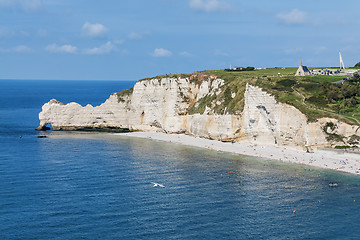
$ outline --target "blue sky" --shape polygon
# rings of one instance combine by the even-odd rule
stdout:
[[[160,74],[192,72],[198,70],[226,68],[230,66],[278,67],[287,66],[297,66],[301,57],[306,66],[339,66],[338,51],[341,50],[345,66],[352,66],[360,61],[360,19],[358,15],[360,4],[359,0],[345,0],[341,2],[332,0],[300,1],[279,0],[275,1],[263,0],[253,1],[235,0],[54,0],[0,0],[0,79],[32,79],[135,80]]]

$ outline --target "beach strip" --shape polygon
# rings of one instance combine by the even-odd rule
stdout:
[[[298,147],[262,145],[255,145],[244,141],[242,142],[224,142],[196,137],[183,134],[169,134],[158,132],[131,132],[129,133],[116,133],[115,135],[140,138],[149,139],[196,147],[217,151],[249,156],[253,156],[269,160],[274,160],[291,163],[301,164],[350,173],[360,175],[360,154],[356,153],[351,153],[343,150],[321,149],[311,152],[307,152],[302,148]]]

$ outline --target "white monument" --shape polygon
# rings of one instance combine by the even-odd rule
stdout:
[[[342,69],[345,73],[345,68],[342,58],[340,50],[339,52],[340,66],[340,71],[342,71]]]
[[[311,75],[311,74],[308,68],[307,67],[302,65],[302,61],[300,58],[300,64],[298,69],[295,75],[296,76],[302,76]]]

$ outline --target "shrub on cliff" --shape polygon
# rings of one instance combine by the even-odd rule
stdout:
[[[350,82],[360,82],[360,77],[359,73],[355,73],[352,78],[349,79]]]
[[[251,67],[249,66],[245,68],[241,67],[236,67],[232,69],[227,68],[227,69],[224,70],[227,71],[251,71],[255,70],[255,67]]]

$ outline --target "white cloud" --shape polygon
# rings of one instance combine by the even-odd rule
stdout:
[[[298,9],[294,9],[290,12],[286,13],[280,13],[276,15],[277,19],[278,19],[284,23],[289,24],[296,25],[303,24],[307,23],[307,13]]]
[[[116,46],[111,42],[110,41],[105,44],[100,46],[101,47],[97,47],[89,49],[85,49],[83,52],[86,54],[92,55],[97,54],[104,54],[109,53],[115,50],[116,50]]]
[[[33,50],[28,47],[24,45],[20,45],[18,46],[13,49],[14,52],[21,53],[29,53],[33,51]]]
[[[82,29],[82,33],[86,36],[95,38],[99,37],[103,37],[106,33],[108,30],[105,26],[99,23],[92,24],[88,22],[87,22],[83,25]]]
[[[0,0],[0,7],[5,8],[10,8],[19,9],[26,12],[35,12],[41,10],[43,6],[43,1],[41,0]]]
[[[131,32],[128,37],[131,39],[140,39],[144,36],[142,34],[134,32]]]
[[[70,45],[64,45],[60,46],[56,44],[51,44],[46,47],[45,50],[52,53],[70,53],[72,54],[77,52],[77,47]]]
[[[30,53],[34,51],[30,48],[24,45],[20,45],[13,48],[7,49],[1,49],[0,47],[0,52],[5,53]]]
[[[146,31],[142,32],[131,32],[128,36],[129,39],[134,40],[142,39],[145,36],[150,34],[150,32],[149,31]]]
[[[194,56],[190,53],[186,51],[182,51],[184,52],[180,52],[179,54],[184,57],[190,57]]]
[[[231,9],[230,5],[227,3],[223,1],[215,0],[190,0],[189,5],[191,9],[199,11],[211,12],[220,11],[227,11]]]
[[[172,56],[172,52],[166,49],[162,48],[157,48],[155,49],[154,50],[152,56],[155,57],[167,57]]]

